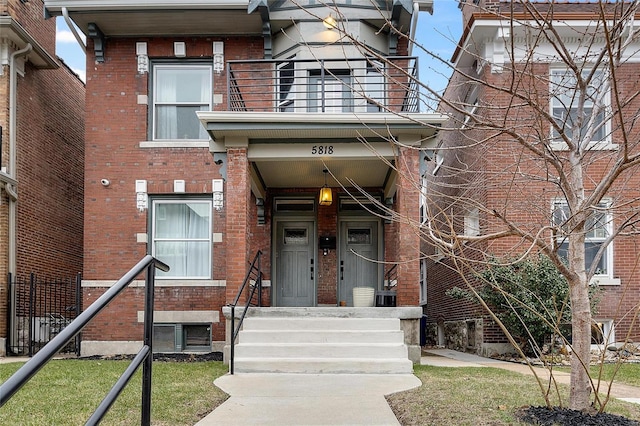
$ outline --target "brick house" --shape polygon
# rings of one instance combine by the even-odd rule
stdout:
[[[14,336],[17,325],[15,312],[8,312],[10,296],[7,275],[28,277],[30,273],[51,277],[73,277],[82,270],[84,125],[84,84],[55,54],[55,20],[46,21],[42,16],[43,1],[8,0],[0,5],[0,142],[1,147],[0,196],[0,330],[0,357],[12,343],[8,337]]]
[[[83,295],[85,304],[92,302],[147,252],[171,265],[170,273],[159,273],[156,281],[155,346],[162,351],[220,350],[226,337],[223,307],[234,300],[250,263],[260,250],[265,304],[274,308],[305,308],[306,312],[353,307],[353,287],[369,287],[380,291],[389,268],[396,263],[395,317],[402,317],[402,308],[418,309],[411,319],[410,344],[416,357],[419,308],[418,262],[420,240],[409,223],[387,221],[371,198],[404,216],[418,220],[418,148],[429,148],[444,117],[420,112],[411,78],[417,75],[417,62],[403,33],[411,35],[419,11],[431,11],[432,2],[374,1],[338,2],[338,9],[306,1],[304,10],[293,2],[259,1],[92,1],[45,0],[46,12],[56,17],[66,12],[87,38],[87,92]],[[83,354],[137,351],[141,337],[140,312],[143,306],[142,289],[133,287],[83,334]],[[402,35],[387,30],[387,20],[402,28]]]
[[[553,178],[558,171],[516,143],[516,136],[489,125],[501,120],[529,141],[539,140],[550,155],[565,158],[568,147],[560,142],[560,133],[547,122],[542,126],[533,120],[541,114],[528,107],[535,104],[568,127],[578,112],[572,102],[576,79],[568,77],[567,64],[560,59],[549,41],[533,30],[528,33],[521,23],[532,17],[518,1],[461,1],[463,33],[452,61],[459,73],[454,73],[444,96],[453,103],[441,107],[453,118],[446,125],[460,130],[452,132],[440,132],[437,153],[424,179],[432,212],[452,211],[453,222],[444,223],[439,229],[448,236],[451,224],[459,235],[479,237],[506,230],[498,215],[504,215],[514,225],[533,236],[537,230],[554,227],[557,236],[562,234],[562,223],[570,217],[565,198]],[[601,291],[592,326],[592,346],[627,340],[639,341],[638,314],[640,288],[637,265],[638,249],[632,226],[609,243],[608,237],[623,223],[632,223],[637,208],[639,176],[635,165],[594,205],[585,239],[587,269],[596,262],[592,281]],[[450,297],[446,291],[455,286],[466,288],[454,260],[446,252],[423,242],[423,251],[428,254],[422,267],[426,274],[427,342],[487,355],[512,350],[503,333],[478,305]],[[613,95],[613,89],[603,91],[602,99],[586,104],[586,115],[596,105],[604,105],[603,112],[595,118],[595,129],[584,158],[587,194],[595,192],[596,184],[622,154],[622,133],[612,105],[619,101],[625,114],[636,116],[640,105],[632,96],[640,86],[637,70],[638,41],[634,40],[616,71],[617,99]],[[553,21],[558,38],[575,57],[596,58],[604,46],[602,37],[593,37],[601,6],[595,2],[534,2],[541,18]],[[482,243],[466,242],[460,246],[467,258],[481,260],[485,254],[515,258],[530,248],[527,238],[514,236]],[[566,250],[567,241],[548,232],[540,234],[541,242],[533,252],[545,245],[559,252]],[[619,18],[626,2],[613,2],[604,6],[608,22],[628,22]],[[609,87],[609,80],[599,78],[606,63],[601,63],[590,86]],[[631,142],[637,139],[638,131],[633,119],[624,123]],[[493,88],[512,86],[520,87],[521,98]],[[464,267],[463,276],[471,277],[471,271],[480,267]],[[585,60],[585,70],[589,70],[590,60]],[[631,152],[636,153],[638,148],[631,143]],[[525,99],[533,99],[533,104],[526,104]],[[512,106],[521,100],[526,105]]]

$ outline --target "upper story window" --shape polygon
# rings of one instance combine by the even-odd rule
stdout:
[[[196,111],[207,111],[212,109],[212,66],[189,63],[181,64],[154,64],[153,69],[153,83],[152,98],[153,102],[152,117],[152,140],[209,140],[208,135],[196,117]]]
[[[599,251],[611,234],[612,230],[612,218],[609,209],[610,205],[607,201],[599,204],[590,216],[585,225],[585,268],[590,269],[595,261],[596,256]],[[557,237],[558,253],[563,259],[568,259],[568,241],[565,232],[569,232],[566,225],[568,220],[571,216],[567,203],[563,200],[558,200],[553,203],[553,224],[563,230]],[[613,249],[611,244],[608,244],[602,256],[597,262],[595,276],[612,278]]]
[[[608,140],[609,130],[609,125],[605,114],[609,99],[609,92],[603,71],[596,71],[586,92],[586,97],[583,105],[582,123],[578,123],[579,115],[579,103],[580,92],[577,88],[577,81],[574,72],[566,69],[551,69],[551,113],[558,126],[562,129],[567,138],[571,140],[574,136],[574,132],[579,132],[578,140],[583,141],[587,136],[587,132],[591,131],[590,144],[605,143],[612,143]],[[562,144],[564,142],[557,130],[553,129],[552,133],[554,142]],[[587,76],[586,72],[582,75]]]
[[[191,199],[157,199],[152,202],[152,228],[151,233],[152,255],[169,265],[171,269],[167,274],[161,271],[157,272],[159,278],[206,279],[211,278],[212,254],[212,200],[199,198]]]

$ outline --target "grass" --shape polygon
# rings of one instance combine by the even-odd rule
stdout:
[[[408,391],[390,395],[387,399],[401,424],[410,425],[522,425],[514,416],[515,411],[520,407],[532,405],[545,405],[539,389],[534,377],[492,368],[452,368],[425,366],[416,366],[414,371],[423,383],[421,387]],[[627,417],[640,421],[640,405],[627,403],[613,399],[607,406],[607,412]],[[568,400],[568,389],[563,387],[563,401],[565,405]],[[556,398],[551,404],[559,404]]]
[[[600,374],[600,369],[602,369],[602,380],[608,383],[615,374],[614,382],[629,385],[640,387],[640,364],[620,363],[622,364],[604,364],[590,367],[590,373],[594,380],[598,378]],[[563,368],[556,368],[556,370],[570,372],[569,368],[561,367]]]
[[[534,377],[493,368],[452,368],[425,366],[415,366],[415,374],[424,384],[419,388],[391,395],[387,399],[402,425],[493,425],[522,425],[513,415],[520,406],[545,405]],[[49,363],[0,410],[0,424],[39,425],[77,425],[85,422],[127,365],[129,361],[99,360],[57,360]],[[227,367],[220,362],[155,362],[153,368],[152,423],[156,425],[193,425],[228,397],[212,384],[214,380],[227,372]],[[114,425],[137,425],[140,421],[140,371],[105,417],[103,424]],[[632,419],[640,420],[640,405],[611,400],[606,411]],[[633,385],[640,374],[640,365],[623,365],[624,370],[619,375],[630,379]],[[6,380],[21,364],[0,364],[0,382]],[[564,386],[562,398],[565,405],[568,398],[568,390]],[[552,404],[558,404],[558,400],[552,400]]]
[[[5,404],[0,411],[0,424],[33,425],[73,425],[84,424],[128,365],[130,361],[80,360],[55,360],[50,362]],[[228,367],[220,362],[153,362],[152,423],[156,425],[193,425],[228,397],[213,384],[214,379],[227,372]],[[141,385],[141,367],[105,417],[102,424],[115,425],[140,425]],[[23,364],[17,363],[0,364],[0,383],[4,381]]]

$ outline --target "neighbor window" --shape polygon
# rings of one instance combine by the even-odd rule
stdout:
[[[159,199],[152,202],[152,255],[164,262],[171,267],[169,272],[158,271],[156,275],[160,278],[172,278],[205,279],[211,278],[212,222],[212,200],[201,199],[187,200],[163,200]]]
[[[180,65],[172,64],[155,64],[153,68],[153,91],[152,95],[153,107],[152,127],[153,131],[152,140],[207,140],[208,136],[204,128],[200,123],[196,115],[196,111],[207,111],[212,109],[211,101],[212,95],[212,67],[208,65],[184,64]]]
[[[590,269],[594,262],[596,255],[606,241],[611,233],[612,220],[609,210],[609,203],[600,203],[590,216],[585,225],[585,268]],[[567,232],[566,224],[571,215],[566,201],[556,201],[553,206],[553,224],[558,227]],[[612,277],[612,261],[613,253],[612,246],[610,243],[597,263],[595,271],[595,276]],[[558,254],[566,260],[568,257],[568,240],[566,235],[557,235]]]
[[[577,127],[579,99],[580,94],[576,88],[577,83],[575,75],[572,71],[565,69],[552,69],[551,74],[551,114],[558,125],[570,141],[576,131],[580,133],[579,140],[583,139],[590,128],[589,124],[592,120],[593,132],[590,143],[606,142],[608,124],[605,120],[605,106],[609,96],[603,72],[597,70],[588,88],[583,107],[583,121],[579,130]],[[553,129],[552,133],[555,142],[564,143],[557,130]],[[586,71],[582,76],[587,76]],[[602,90],[607,90],[603,95]]]
[[[427,200],[427,191],[428,179],[425,173],[421,178],[421,182],[419,199],[420,203],[420,224],[423,225],[427,223],[428,218],[427,213],[428,215]]]
[[[469,236],[476,236],[480,235],[479,210],[478,208],[470,208],[464,217],[464,235]]]
[[[427,259],[422,259],[420,262],[420,304],[423,305],[427,303]]]

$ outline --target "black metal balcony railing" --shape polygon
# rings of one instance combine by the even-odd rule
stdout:
[[[231,61],[227,62],[228,106],[229,111],[283,112],[419,112],[418,67],[418,57],[386,57],[384,61],[364,58],[311,60],[253,60]]]

